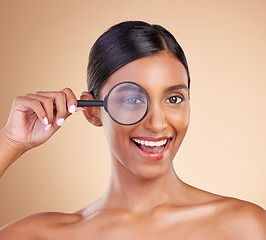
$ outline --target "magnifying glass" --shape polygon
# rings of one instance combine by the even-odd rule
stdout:
[[[99,107],[103,106],[105,110],[114,121],[122,125],[132,125],[137,123],[141,121],[146,115],[148,111],[149,107],[149,99],[147,94],[143,88],[137,84],[132,82],[121,82],[114,86],[108,93],[105,97],[103,101],[91,100],[78,100],[78,107],[95,107],[99,106]]]

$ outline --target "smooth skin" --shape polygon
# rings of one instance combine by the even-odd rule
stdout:
[[[159,54],[137,60],[128,64],[111,75],[101,90],[101,96],[105,96],[110,89],[119,82],[130,81],[140,84],[148,93],[150,100],[150,109],[146,117],[140,122],[131,126],[123,126],[112,121],[105,111],[96,107],[86,108],[83,112],[87,120],[95,126],[103,126],[110,148],[112,172],[109,186],[104,196],[87,207],[73,214],[55,213],[41,213],[24,218],[8,225],[0,230],[0,240],[27,239],[57,240],[78,239],[107,239],[118,240],[123,239],[134,240],[138,239],[153,240],[172,239],[188,240],[192,239],[241,240],[266,240],[266,217],[265,210],[254,204],[232,198],[216,195],[193,187],[185,183],[176,175],[173,165],[173,159],[181,144],[188,128],[190,111],[188,81],[184,66],[171,53],[164,51]],[[70,106],[76,106],[76,97],[69,88],[58,92],[40,92],[15,99],[8,123],[0,132],[0,175],[23,153],[47,141],[60,127],[56,124],[59,119],[65,119],[72,114],[69,112]],[[153,141],[164,139],[168,139],[168,144],[163,154],[150,157],[140,152],[132,140],[139,139]],[[94,98],[87,92],[83,92],[81,99],[89,100]],[[46,116],[49,124],[44,120]]]

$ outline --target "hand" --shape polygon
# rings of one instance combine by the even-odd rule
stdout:
[[[67,88],[57,92],[38,92],[34,94],[27,94],[26,96],[18,97],[14,100],[8,122],[1,132],[8,141],[15,146],[26,151],[47,141],[61,126],[66,118],[77,110],[77,99],[71,89]]]

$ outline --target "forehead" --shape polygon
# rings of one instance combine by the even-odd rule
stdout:
[[[155,55],[151,56],[142,58],[134,61],[126,65],[112,74],[108,79],[102,89],[101,94],[106,95],[111,88],[115,85],[121,82],[128,81],[134,82],[140,85],[147,91],[163,90],[169,88],[170,86],[182,84],[188,86],[188,78],[187,73],[185,68],[179,60],[174,56],[171,53],[165,52]]]

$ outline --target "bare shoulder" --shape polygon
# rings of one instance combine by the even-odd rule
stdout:
[[[266,240],[266,211],[258,205],[246,201],[238,200],[240,199],[230,198],[225,197],[220,200],[218,214],[219,212],[218,222],[220,223],[220,227],[232,237],[232,239],[239,239],[243,240],[247,239]]]
[[[55,229],[60,226],[63,225],[73,224],[81,221],[82,219],[81,215],[77,214],[58,213],[49,213],[42,213],[36,214],[20,219],[5,226],[0,229],[0,240],[10,240],[21,239],[19,240],[28,239],[26,240],[35,239],[49,239],[48,235]]]
[[[266,240],[266,211],[261,207],[257,205],[250,202],[245,201],[230,197],[226,197],[201,190],[202,189],[191,189],[195,191],[189,191],[194,192],[193,199],[197,199],[195,196],[201,196],[197,198],[198,203],[199,204],[194,204],[200,208],[203,207],[207,207],[206,222],[208,226],[211,230],[213,234],[219,233],[220,239],[247,240]]]

